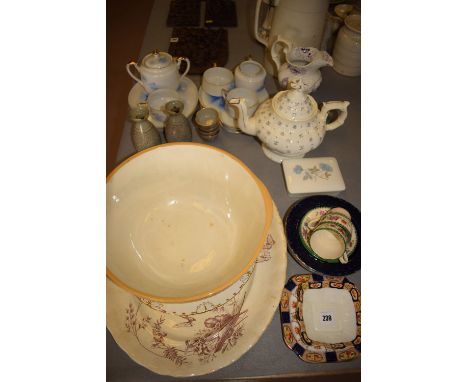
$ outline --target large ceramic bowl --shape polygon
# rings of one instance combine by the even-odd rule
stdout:
[[[272,218],[272,200],[266,188],[242,162],[227,152],[207,145],[191,143],[173,143],[154,147],[136,154],[117,167],[107,178],[107,275],[113,282],[137,296],[155,301],[170,303],[183,303],[207,298],[227,288],[241,278],[254,263],[264,244]]]

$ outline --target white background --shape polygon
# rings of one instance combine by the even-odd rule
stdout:
[[[362,221],[363,381],[465,380],[468,373],[465,357],[467,334],[466,330],[468,233],[466,171],[468,146],[467,47],[467,7],[464,2],[456,2],[362,1]],[[1,170],[0,201],[0,283],[2,298],[0,317],[2,358],[0,380],[94,381],[105,380],[105,2],[87,0],[78,2],[52,1],[20,1],[3,4],[0,19],[2,80],[0,88],[2,110],[0,141]]]

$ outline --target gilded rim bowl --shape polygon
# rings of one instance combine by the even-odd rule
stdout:
[[[107,176],[107,276],[117,285],[139,297],[167,303],[183,303],[204,299],[224,290],[241,278],[253,265],[265,242],[272,219],[272,199],[266,188],[244,163],[228,152],[208,145],[193,143],[171,143],[161,145],[139,152],[122,163]]]

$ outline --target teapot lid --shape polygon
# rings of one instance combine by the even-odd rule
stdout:
[[[273,98],[272,105],[276,113],[287,120],[296,121],[307,121],[314,117],[317,111],[315,103],[311,97],[303,92],[302,90],[304,86],[302,79],[298,78],[290,81],[289,84],[290,90],[282,91],[280,92]]]
[[[172,56],[167,53],[155,50],[151,53],[149,55],[145,56],[142,62],[142,66],[147,68],[150,69],[160,69],[164,68],[168,66],[172,63]]]

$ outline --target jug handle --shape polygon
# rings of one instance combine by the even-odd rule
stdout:
[[[325,125],[325,130],[330,131],[335,129],[341,126],[345,121],[347,117],[347,107],[351,104],[347,101],[330,101],[328,102],[324,102],[320,112],[320,116],[322,120]],[[326,123],[326,118],[330,110],[340,110],[338,117],[334,121],[330,123]]]
[[[286,56],[291,48],[291,44],[287,41],[283,40],[279,35],[276,40],[273,43],[271,47],[270,52],[273,61],[274,61],[278,71],[279,71],[282,64],[281,60],[281,56],[279,52],[278,53],[277,44],[279,44],[284,45],[283,50],[283,52]]]
[[[177,67],[179,70],[181,63],[181,61],[185,61],[187,65],[186,64],[186,69],[182,75],[181,74],[180,80],[181,80],[186,76],[190,69],[190,61],[188,58],[184,57],[180,57],[178,58],[177,59]]]
[[[136,62],[131,62],[126,65],[126,69],[129,75],[136,81],[142,85],[146,92],[147,91],[148,91],[142,81],[142,80],[138,78],[132,73],[131,68],[133,65],[139,73],[141,73],[139,68]]]
[[[267,39],[260,35],[258,31],[259,22],[259,18],[261,3],[264,1],[262,0],[257,0],[255,12],[254,29],[254,33],[257,40],[261,43],[266,46],[268,46],[268,42]]]

